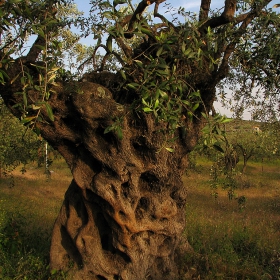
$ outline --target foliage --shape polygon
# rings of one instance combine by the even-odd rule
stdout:
[[[219,188],[226,190],[229,200],[237,199],[241,210],[246,206],[246,197],[236,197],[236,189],[239,188],[249,160],[252,159],[258,160],[263,162],[264,158],[269,159],[273,159],[277,158],[278,144],[277,138],[278,132],[276,128],[278,123],[264,123],[249,121],[244,121],[237,119],[230,119],[217,115],[212,118],[207,119],[206,124],[202,131],[204,132],[200,141],[195,150],[197,157],[200,153],[205,156],[213,162],[210,168],[210,185],[213,197],[217,198]],[[241,158],[242,160],[241,168],[236,166]],[[243,175],[239,174],[241,170]]]
[[[232,72],[221,82],[219,90],[219,96],[224,105],[231,108],[237,117],[242,117],[245,110],[251,110],[251,114],[254,120],[271,121],[279,120],[279,66],[279,53],[276,48],[279,42],[279,13],[271,8],[266,8],[261,13],[259,17],[254,19],[252,25],[249,26],[246,33],[242,35],[230,60],[230,65]],[[277,8],[276,4],[273,8]]]
[[[255,117],[260,116],[259,106],[267,108],[277,118],[277,113],[270,104],[277,98],[278,68],[278,54],[275,50],[279,40],[279,18],[277,13],[266,7],[265,3],[254,6],[241,2],[236,4],[236,22],[226,21],[214,10],[208,16],[213,16],[213,23],[200,21],[192,14],[181,8],[176,12],[184,18],[185,22],[176,18],[170,21],[158,12],[160,1],[143,1],[135,8],[130,1],[113,2],[96,0],[91,2],[92,7],[90,17],[85,20],[69,1],[45,1],[34,0],[21,3],[6,1],[1,7],[3,13],[9,10],[1,20],[3,42],[1,42],[4,55],[1,59],[2,82],[4,82],[11,55],[22,54],[26,40],[33,34],[38,34],[44,44],[40,42],[42,66],[35,66],[39,73],[39,82],[35,81],[23,68],[21,75],[23,102],[23,116],[27,122],[39,121],[41,107],[46,107],[49,118],[53,121],[53,112],[47,103],[55,77],[71,78],[71,74],[65,67],[65,57],[69,62],[68,69],[75,70],[75,65],[81,62],[80,70],[89,70],[91,65],[94,71],[111,70],[120,72],[123,79],[120,86],[126,89],[135,101],[133,108],[142,110],[147,113],[153,113],[157,119],[168,123],[171,130],[184,125],[184,118],[191,119],[205,109],[202,105],[207,98],[201,92],[199,85],[204,83],[206,87],[214,87],[220,81],[219,94],[225,100],[225,88],[233,94],[238,114],[245,108],[242,104],[255,106]],[[71,24],[81,27],[83,37],[92,34],[96,44],[88,48],[78,42],[80,35],[74,34],[68,29]],[[42,95],[34,104],[27,104],[26,92],[31,86]],[[153,23],[151,13],[143,12],[151,3],[155,3],[154,17],[160,19],[162,23]],[[266,64],[262,67],[260,62],[267,56]],[[104,55],[97,52],[101,47],[106,51]],[[262,94],[268,102],[255,97]],[[24,114],[31,109],[33,110],[32,116]],[[112,61],[117,60],[118,67],[113,66]],[[45,15],[38,12],[40,10],[47,10]],[[171,12],[172,8],[167,6],[167,12]],[[205,16],[201,10],[200,20]],[[248,22],[243,21],[248,14]],[[106,67],[107,61],[112,66]],[[233,71],[228,73],[229,66]],[[228,6],[226,12],[231,13]],[[96,67],[97,61],[100,67]]]
[[[38,156],[37,152],[41,142],[36,134],[26,128],[13,116],[11,114],[0,99],[0,167],[4,173],[12,170],[20,164],[26,164],[31,161],[36,160]]]
[[[33,278],[40,279],[46,278],[47,272],[46,267],[46,263],[37,256],[34,251],[30,250],[26,244],[26,237],[21,229],[26,226],[25,224],[26,220],[22,217],[15,217],[15,214],[13,214],[6,212],[2,205],[3,201],[0,201],[1,216],[0,217],[0,279],[29,279]],[[34,268],[36,268],[36,272],[35,274]],[[39,236],[42,233],[38,233]]]
[[[50,121],[54,120],[52,109],[48,102],[49,97],[54,92],[51,86],[56,85],[55,80],[59,77],[62,79],[74,79],[67,68],[71,70],[73,64],[72,59],[74,56],[79,61],[86,51],[84,47],[78,42],[80,36],[70,31],[71,24],[77,24],[80,14],[70,1],[52,1],[28,0],[26,1],[6,1],[0,6],[2,15],[0,32],[2,40],[0,42],[1,59],[0,66],[0,83],[4,84],[8,77],[7,73],[14,62],[13,57],[21,56],[29,48],[24,45],[28,42],[32,42],[39,49],[29,50],[32,55],[39,55],[38,60],[25,61],[24,58],[20,60],[21,71],[9,82],[12,84],[19,80],[21,84],[21,91],[17,92],[22,98],[22,103],[17,104],[21,113],[21,118],[23,123],[35,126],[36,121],[43,121],[41,113],[42,109],[46,110]],[[38,95],[36,101],[28,99],[28,95],[31,90],[35,90]],[[34,41],[34,34],[39,35],[39,39]],[[69,60],[66,67],[64,60]],[[72,50],[68,54],[64,51]],[[36,80],[33,72],[36,72]],[[42,42],[41,46],[38,42]],[[28,113],[32,110],[32,114]]]
[[[266,172],[261,173],[261,162],[257,162],[249,163],[246,176],[248,188],[242,182],[238,182],[237,198],[241,198],[246,197],[246,207],[240,211],[240,201],[236,199],[229,200],[227,193],[220,193],[216,199],[210,197],[209,188],[209,173],[207,172],[211,163],[202,156],[197,158],[197,164],[199,164],[201,172],[199,174],[190,170],[185,181],[188,185],[189,199],[187,206],[187,233],[188,239],[193,247],[196,254],[185,258],[197,271],[202,279],[223,279],[227,278],[240,279],[278,279],[279,275],[279,248],[277,240],[278,229],[277,214],[279,210],[279,203],[277,204],[279,192],[279,176],[277,175],[279,167],[279,161],[265,160]]]
[[[12,214],[2,209],[2,201],[0,201],[1,216],[0,217],[0,279],[45,279],[47,280],[56,279],[60,280],[67,279],[65,273],[57,272],[53,271],[50,276],[48,265],[47,256],[49,242],[44,235],[43,231],[39,229],[34,229],[33,235],[27,235],[25,229],[27,226],[27,218],[17,213]],[[39,244],[39,242],[46,243],[39,246],[33,245],[35,244]],[[45,246],[43,251],[39,251],[42,250],[40,246]]]
[[[275,122],[263,123],[261,127],[262,131],[263,132],[259,135],[262,137],[263,144],[264,143],[262,147],[266,157],[275,157],[279,157],[280,153],[280,144],[279,140],[280,134],[280,122],[278,121],[273,121]]]

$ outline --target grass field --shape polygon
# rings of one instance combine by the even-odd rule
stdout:
[[[187,205],[187,227],[186,231],[189,240],[197,255],[192,257],[202,279],[280,279],[280,166],[280,162],[268,163],[250,163],[246,174],[238,175],[236,179],[238,187],[235,191],[235,198],[229,201],[227,190],[219,189],[217,198],[211,196],[211,190],[209,186],[210,174],[209,176],[210,163],[201,162],[196,171],[188,172],[189,175],[185,178],[185,184],[189,191],[189,201]],[[238,197],[245,197],[245,201],[240,208]]]
[[[189,194],[186,210],[187,224],[185,233],[194,250],[192,254],[186,256],[181,262],[192,268],[184,272],[186,279],[271,279],[280,280],[280,162],[249,163],[246,174],[237,176],[236,179],[238,187],[235,192],[235,198],[231,200],[228,199],[227,191],[220,189],[216,198],[211,195],[209,170],[210,163],[200,159],[195,170],[188,171],[184,181]],[[15,171],[13,178],[3,178],[0,182],[0,279],[68,279],[63,275],[50,275],[48,268],[48,258],[51,232],[53,224],[60,208],[64,194],[71,180],[71,174],[62,160],[56,160],[50,168],[54,171],[48,180],[43,169],[39,169],[32,165],[28,165],[26,174],[21,174],[19,169]],[[239,197],[246,197],[240,208]]]
[[[35,164],[27,166],[27,172],[22,175],[19,168],[13,172],[13,177],[8,177],[0,180],[0,279],[24,279],[28,280],[43,279],[62,279],[65,277],[58,275],[49,276],[48,261],[51,233],[54,222],[62,203],[65,192],[71,181],[71,174],[63,160],[56,160],[51,167],[52,171],[51,178],[47,178],[43,168],[38,169]]]

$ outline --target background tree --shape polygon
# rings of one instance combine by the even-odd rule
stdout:
[[[10,112],[3,103],[3,100],[0,99],[0,179],[3,174],[7,174],[20,164],[26,164],[31,161],[38,159],[37,149],[39,148],[40,142],[37,135],[31,131],[26,129]]]
[[[227,139],[238,153],[243,160],[242,173],[245,173],[248,161],[253,158],[262,160],[265,158],[273,158],[277,154],[278,148],[278,139],[277,135],[278,133],[276,128],[278,122],[261,123],[255,122],[250,121],[245,123],[244,121],[240,120],[235,120],[226,128],[227,134]]]
[[[241,161],[243,162],[242,169],[242,173],[246,173],[245,172],[249,159],[258,154],[258,151],[261,151],[264,144],[263,142],[263,138],[261,134],[262,132],[260,128],[250,125],[249,128],[243,127],[241,127],[228,132],[228,138],[229,140],[232,144],[235,149],[239,153],[243,160]]]
[[[158,12],[163,0],[140,1],[134,8],[129,1],[91,1],[92,9],[90,18],[81,22],[86,36],[92,32],[96,43],[92,53],[92,72],[85,75],[79,80],[62,77],[58,60],[63,55],[59,38],[60,31],[73,21],[65,17],[57,17],[57,11],[70,2],[33,0],[17,1],[8,0],[1,3],[1,78],[0,92],[3,99],[12,112],[40,133],[64,157],[72,172],[73,179],[54,227],[51,250],[51,268],[56,269],[71,270],[75,278],[110,279],[178,279],[178,269],[176,262],[189,246],[184,238],[186,189],[181,180],[187,164],[187,155],[197,143],[204,118],[213,107],[217,87],[222,92],[221,88],[238,79],[237,87],[231,89],[241,96],[248,97],[253,96],[254,81],[264,88],[265,97],[270,96],[277,97],[277,91],[270,85],[276,85],[278,80],[278,63],[275,46],[279,44],[279,16],[266,7],[271,1],[260,1],[249,4],[245,1],[226,0],[217,11],[210,10],[211,0],[202,0],[198,18],[181,8],[175,12],[185,20],[175,18],[171,21]],[[27,34],[35,36],[35,40],[29,49],[24,50]],[[152,5],[154,9],[152,22],[145,15],[145,9]],[[250,81],[251,91],[238,91],[244,81],[247,74],[246,87]],[[113,58],[118,61],[113,72],[106,65]],[[253,58],[248,67],[243,63],[245,55]],[[263,61],[267,46],[271,46],[268,60]],[[100,59],[101,52],[96,56],[99,49],[104,49],[104,57]],[[128,15],[123,11],[126,7],[134,12]],[[265,76],[266,71],[274,71],[272,76]],[[167,6],[170,12],[174,13],[171,7]],[[222,82],[227,76],[226,85]]]

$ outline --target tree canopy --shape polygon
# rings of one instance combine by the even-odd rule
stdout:
[[[192,117],[195,110],[199,107],[201,111],[209,109],[209,100],[215,99],[217,94],[226,105],[234,105],[238,116],[246,109],[253,107],[255,119],[264,115],[277,118],[279,113],[277,106],[279,101],[278,78],[279,55],[277,48],[279,41],[279,16],[275,9],[268,8],[269,1],[227,1],[217,9],[211,10],[211,1],[202,1],[199,14],[188,12],[183,7],[175,8],[163,1],[141,1],[137,4],[127,1],[90,1],[92,6],[89,18],[84,18],[76,11],[70,1],[34,1],[1,1],[1,68],[0,77],[3,83],[7,75],[9,66],[15,57],[21,57],[22,65],[27,60],[44,61],[45,65],[35,66],[42,72],[46,66],[50,77],[43,81],[44,75],[40,76],[41,90],[48,96],[45,83],[49,84],[56,78],[76,77],[72,71],[72,75],[66,70],[79,70],[81,78],[83,71],[98,73],[103,70],[117,71],[120,75],[123,102],[131,103],[136,101],[134,108],[141,108],[148,113],[152,112],[159,120],[168,121],[173,128],[181,125],[181,118]],[[79,36],[92,36],[92,47],[86,48],[78,42]],[[79,35],[69,32],[69,27],[72,23],[83,32]],[[28,73],[23,72],[22,84],[32,83]],[[146,13],[147,7],[154,5],[153,12]],[[28,45],[37,37],[31,49]],[[161,11],[168,15],[164,17]],[[70,66],[69,61],[69,53],[71,58]],[[72,60],[76,56],[76,62]]]

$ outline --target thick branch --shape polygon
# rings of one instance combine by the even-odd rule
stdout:
[[[129,39],[130,38],[132,38],[133,34],[131,34],[134,29],[134,25],[136,21],[138,21],[140,17],[148,6],[154,4],[152,3],[157,3],[159,4],[165,1],[166,0],[142,0],[138,5],[132,16],[126,33],[125,32],[125,37]]]
[[[125,55],[127,58],[131,58],[132,54],[132,50],[130,46],[126,44],[125,43],[123,39],[119,37],[114,39],[116,40],[116,41],[118,45],[123,51]]]
[[[204,33],[207,29],[209,27],[214,28],[234,21],[234,16],[236,9],[236,5],[237,1],[235,0],[226,0],[225,3],[225,7],[223,13],[222,12],[221,16],[215,17],[212,18],[207,21],[199,28],[199,32],[202,33]],[[201,1],[205,2],[203,0]]]
[[[37,38],[30,49],[28,53],[25,57],[19,58],[21,59],[23,63],[30,62],[35,62],[42,50],[40,47],[45,46],[46,40],[45,42],[45,38],[44,38],[39,35],[38,36]]]
[[[201,0],[200,12],[199,17],[199,21],[201,22],[206,20],[207,18],[208,20],[209,9],[210,11],[211,0]]]
[[[214,80],[214,83],[216,83],[223,79],[227,73],[228,69],[228,65],[229,59],[232,53],[234,52],[236,45],[239,41],[241,37],[246,31],[248,26],[253,20],[255,18],[261,14],[263,8],[270,2],[272,1],[268,0],[259,5],[249,13],[245,14],[241,17],[243,20],[241,25],[235,34],[233,41],[229,43],[225,49],[224,55],[222,61],[222,62],[217,72],[216,76]]]

